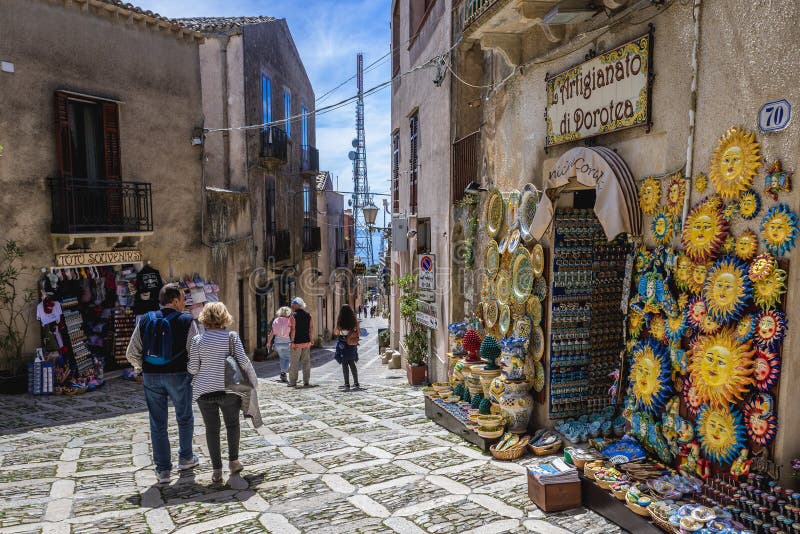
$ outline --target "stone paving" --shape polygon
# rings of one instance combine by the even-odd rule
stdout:
[[[157,485],[152,467],[148,420],[140,385],[114,380],[97,392],[75,397],[0,396],[0,532],[104,533],[291,532],[433,533],[466,532],[615,533],[621,530],[594,513],[582,509],[546,515],[527,499],[525,464],[538,460],[528,457],[514,463],[496,461],[425,418],[421,391],[407,386],[404,372],[387,370],[375,356],[377,320],[368,320],[358,368],[366,391],[340,393],[341,371],[327,350],[314,352],[312,381],[320,387],[294,390],[276,381],[277,362],[256,363],[260,378],[259,395],[265,425],[255,431],[246,423],[242,428],[240,458],[246,467],[241,477],[226,478],[225,485],[211,485],[211,467],[207,461],[164,486]],[[207,452],[201,416],[196,412],[194,443],[202,459]],[[176,426],[171,418],[172,444],[177,444]]]

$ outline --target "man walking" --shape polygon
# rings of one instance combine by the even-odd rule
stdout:
[[[172,400],[178,425],[179,435],[179,459],[178,470],[191,469],[199,464],[199,458],[193,453],[192,442],[194,425],[192,395],[192,377],[187,371],[189,342],[198,333],[191,315],[184,312],[185,306],[184,292],[177,283],[163,285],[159,295],[160,310],[144,315],[134,330],[125,356],[137,372],[142,372],[145,397],[149,413],[152,448],[158,483],[165,484],[169,482],[172,468],[171,451],[167,428],[168,420],[168,399]]]
[[[290,321],[290,336],[291,340],[289,375],[288,387],[296,387],[300,365],[302,364],[304,387],[311,387],[310,378],[311,368],[310,353],[314,332],[312,316],[305,311],[306,305],[303,299],[296,296],[291,302],[291,307],[293,311]]]

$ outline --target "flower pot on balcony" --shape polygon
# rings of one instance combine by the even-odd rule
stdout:
[[[427,373],[427,366],[424,364],[415,365],[411,364],[407,364],[406,369],[407,373],[407,377],[410,385],[421,385],[425,381]]]

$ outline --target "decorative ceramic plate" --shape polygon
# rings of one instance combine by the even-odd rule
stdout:
[[[507,304],[502,304],[499,309],[499,328],[504,337],[508,333],[510,326],[510,310]]]
[[[538,193],[532,184],[527,184],[522,194],[518,215],[521,237],[525,243],[532,243],[534,240],[530,233],[530,228],[534,218],[539,199]]]
[[[518,318],[515,322],[513,333],[514,337],[527,339],[530,337],[532,330],[532,325],[531,320],[526,316]]]
[[[534,324],[540,324],[542,319],[542,307],[541,302],[537,296],[531,295],[526,302],[526,310],[528,315],[531,319]]]
[[[548,291],[547,283],[543,277],[540,277],[535,280],[534,285],[532,290],[532,294],[538,298],[540,302],[544,301],[547,297]]]
[[[510,306],[512,313],[512,317],[521,317],[526,314],[526,301],[514,301]]]
[[[487,232],[490,237],[496,237],[501,229],[503,221],[505,207],[503,198],[501,192],[496,189],[490,190],[486,206],[485,217]]]
[[[487,327],[492,328],[497,322],[498,317],[499,313],[498,304],[496,300],[492,299],[484,303],[484,319]]]
[[[507,234],[501,238],[498,244],[499,255],[503,255],[507,252],[508,244],[508,236]]]
[[[512,263],[512,295],[515,300],[519,302],[524,302],[529,296],[533,286],[534,279],[532,261],[530,254],[525,247],[519,247]]]
[[[509,236],[507,247],[507,252],[510,254],[514,254],[518,247],[520,243],[520,233],[519,229],[514,229]]]
[[[535,376],[534,379],[533,388],[537,393],[541,392],[544,388],[545,382],[544,369],[542,364],[539,360],[534,363]]]
[[[485,258],[485,267],[487,274],[491,277],[496,276],[500,263],[500,255],[497,242],[493,239],[488,239],[487,248]]]
[[[497,277],[495,287],[495,298],[502,304],[508,304],[512,293],[509,273],[505,271],[499,271]]]
[[[533,248],[531,252],[533,273],[535,277],[541,277],[544,270],[544,253],[543,249],[541,245],[537,243]]]
[[[519,227],[519,220],[518,218],[521,195],[518,190],[513,190],[508,194],[507,201],[506,219],[509,228],[514,229]]]
[[[535,361],[539,362],[542,358],[544,354],[544,334],[541,326],[537,324],[532,328],[531,335],[531,350],[532,356]]]

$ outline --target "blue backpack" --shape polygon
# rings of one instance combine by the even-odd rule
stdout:
[[[144,361],[152,365],[159,366],[169,364],[185,352],[182,351],[177,354],[173,354],[173,341],[171,320],[180,314],[177,311],[165,317],[161,311],[155,312],[148,312],[140,326],[140,332],[144,357]]]

